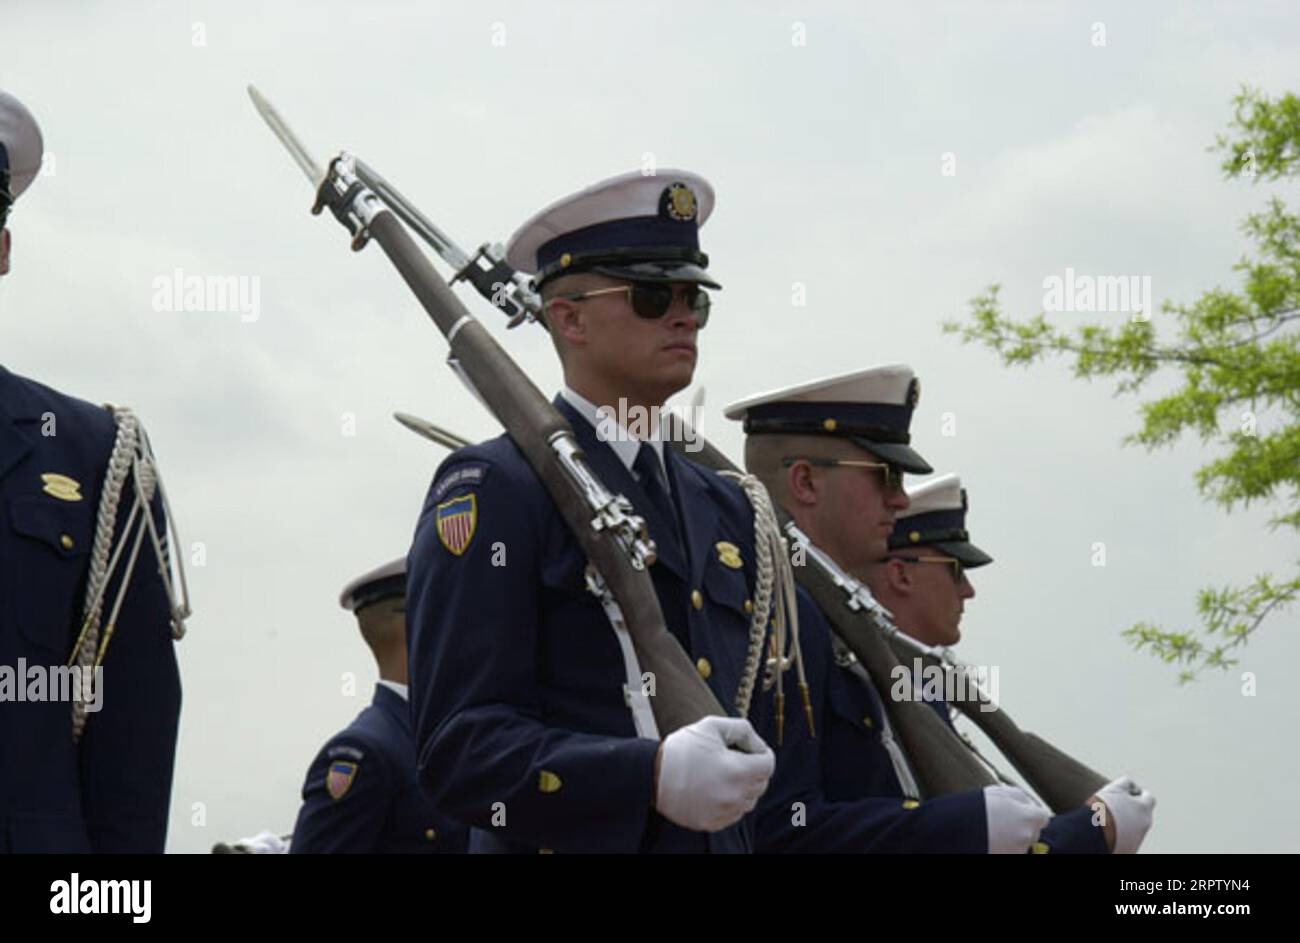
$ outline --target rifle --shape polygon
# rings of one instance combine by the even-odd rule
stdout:
[[[864,586],[842,575],[816,548],[811,546],[779,506],[775,507],[784,529],[798,548],[802,546],[813,566],[795,566],[796,579],[808,589],[836,631],[863,664],[879,691],[889,691],[899,661],[885,643],[885,635],[871,620],[879,607]],[[982,764],[930,707],[918,700],[891,701],[881,696],[924,795],[931,797],[981,788],[995,781]],[[466,440],[421,418],[398,412],[393,418],[419,435],[452,449],[463,446]],[[736,470],[734,466],[723,454],[699,437],[702,448],[688,457],[713,470]],[[673,432],[668,441],[677,448],[694,439]],[[910,674],[903,672],[906,683],[910,684]],[[669,421],[684,422],[675,416]]]
[[[832,560],[805,537],[781,506],[776,504],[777,516],[790,544],[796,580],[808,591],[832,627],[869,674],[879,694],[925,797],[929,798],[982,788],[998,781],[930,707],[911,693],[911,677],[888,646],[883,623],[893,627],[888,615],[865,586],[841,570]],[[679,416],[672,419],[681,426],[668,438],[675,448],[684,449],[684,442],[694,442],[698,449],[688,457],[713,470],[738,470],[725,455],[688,427]],[[905,685],[904,699],[896,700],[885,695],[899,680]]]
[[[710,715],[727,715],[667,627],[648,570],[655,558],[654,544],[626,496],[611,494],[591,471],[568,423],[452,292],[379,193],[359,176],[357,160],[343,151],[322,171],[271,104],[252,85],[248,88],[255,107],[315,187],[314,216],[327,208],[352,236],[351,249],[358,252],[373,238],[385,253],[450,344],[450,363],[500,422],[540,478],[588,558],[587,586],[601,601],[617,630],[625,624],[642,668],[654,676],[656,693],[650,700],[660,736]]]
[[[909,697],[897,702],[883,696],[900,676],[901,662],[885,641],[887,637],[896,648],[900,639],[912,640],[901,633],[867,587],[844,572],[799,532],[779,505],[775,509],[794,550],[801,546],[814,565],[796,567],[796,579],[808,590],[837,633],[866,669],[883,700],[926,796],[935,796],[976,789],[997,781],[967,746],[924,702],[910,695],[911,674],[904,671]],[[484,242],[471,257],[378,173],[358,160],[356,174],[455,270],[451,282],[469,281],[486,300],[507,315],[509,329],[539,318],[542,302],[523,277],[506,263],[501,246]],[[1021,731],[1003,711],[978,711],[979,700],[956,703],[991,739],[1054,811],[1061,812],[1081,806],[1107,780],[1034,734]],[[703,448],[686,457],[714,470],[739,470],[718,450],[686,428],[681,419],[683,429],[668,438],[676,448],[686,441],[697,441]],[[466,441],[416,417],[396,413],[398,421],[427,438],[453,449]]]

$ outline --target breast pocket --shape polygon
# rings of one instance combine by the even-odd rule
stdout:
[[[14,618],[21,634],[26,640],[60,660],[68,656],[80,625],[93,531],[93,511],[87,502],[62,502],[42,495],[15,499],[10,505],[12,561],[9,575]]]
[[[574,709],[582,701],[593,703],[613,692],[620,693],[626,673],[619,643],[607,616],[586,584],[587,559],[574,540],[557,540],[544,549],[540,570],[539,622],[537,638],[538,675],[553,702],[565,704]]]
[[[832,712],[839,716],[848,728],[852,728],[873,741],[880,741],[883,722],[881,706],[856,668],[851,655],[838,653],[830,668],[835,673],[830,680],[830,705]]]
[[[726,609],[730,610],[747,619],[753,610],[753,604],[750,594],[750,588],[745,569],[741,567],[731,568],[715,558],[710,561],[704,574],[704,589],[711,602]]]

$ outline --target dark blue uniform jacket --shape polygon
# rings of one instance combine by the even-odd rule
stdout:
[[[711,835],[685,830],[663,819],[652,808],[652,775],[658,741],[638,738],[624,693],[626,670],[617,638],[597,600],[584,588],[585,557],[535,473],[509,437],[503,437],[455,452],[442,464],[429,491],[408,560],[408,629],[413,717],[422,783],[441,811],[474,828],[470,851],[638,852],[741,852],[751,850],[750,820]],[[667,470],[684,526],[685,553],[666,538],[669,526],[613,451],[563,398],[557,398],[594,471],[610,490],[627,496],[659,545],[659,558],[650,571],[667,623],[722,704],[732,711],[746,652],[753,580],[753,513],[739,487],[666,449]],[[453,553],[466,526],[472,512],[474,529],[468,547]],[[454,513],[448,542],[439,535],[438,516]]]
[[[0,640],[0,850],[15,852],[162,852],[165,841],[180,702],[180,686],[166,594],[147,537],[103,665],[102,709],[91,713],[79,746],[71,738],[71,704],[65,700],[16,701],[14,691],[4,692],[4,677],[38,665],[42,672],[67,663],[79,631],[100,491],[117,429],[108,410],[66,395],[0,368]],[[116,522],[121,533],[132,499],[133,482],[128,478]],[[156,496],[152,509],[161,532],[161,500]],[[117,581],[111,582],[104,614],[116,595]]]

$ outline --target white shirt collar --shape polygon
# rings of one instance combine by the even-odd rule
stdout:
[[[602,436],[602,441],[606,441],[630,473],[640,449],[641,441],[632,436],[619,421],[616,413],[612,418],[619,432],[615,437]],[[595,429],[601,430],[602,420],[597,406],[566,385],[560,393]],[[664,483],[671,490],[664,457],[664,445],[661,428],[656,428],[654,436],[645,440],[653,449],[659,461]],[[608,419],[602,422],[608,428]]]
[[[391,690],[397,694],[405,701],[409,701],[409,692],[408,685],[395,682],[384,679],[378,679],[377,683]]]

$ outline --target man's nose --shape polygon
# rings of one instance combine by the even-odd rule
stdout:
[[[686,325],[688,329],[694,331],[699,329],[699,317],[696,311],[689,306],[683,291],[675,291],[667,316],[671,326],[675,327]]]

